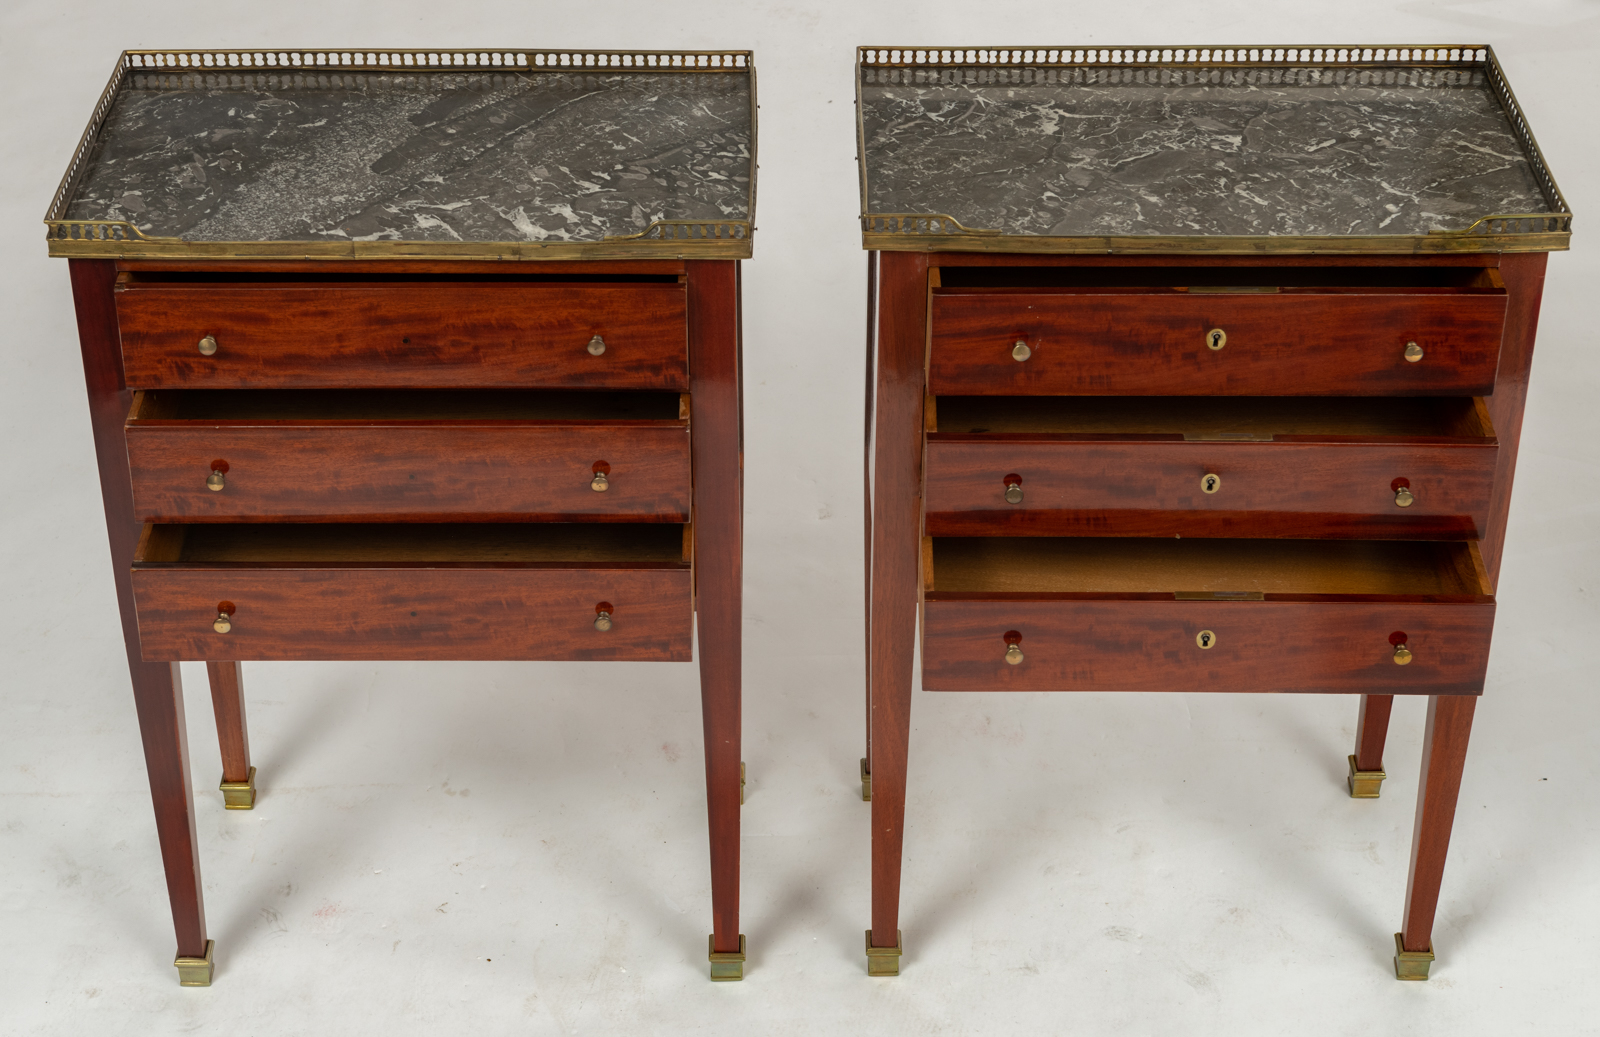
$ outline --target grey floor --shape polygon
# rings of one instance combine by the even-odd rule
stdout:
[[[1600,51],[1600,10],[1591,2],[1255,4],[984,4],[734,3],[438,6],[433,4],[11,2],[0,15],[6,70],[0,380],[0,1034],[905,1033],[1597,1033],[1600,904],[1597,754],[1597,381],[1594,310],[1597,154],[1589,82]],[[1552,256],[1486,694],[1479,709],[1435,937],[1439,958],[1428,984],[1396,983],[1390,964],[1408,857],[1424,703],[1397,705],[1383,799],[1352,802],[1342,785],[1356,702],[1312,697],[917,694],[905,865],[903,976],[866,978],[861,935],[868,922],[868,813],[855,780],[861,740],[860,411],[863,256],[857,239],[850,61],[855,43],[1493,42],[1575,210],[1578,249]],[[749,46],[757,51],[763,109],[758,257],[745,266],[748,511],[743,925],[751,961],[742,985],[705,980],[709,900],[696,676],[692,665],[263,664],[246,667],[251,733],[263,791],[254,812],[224,812],[204,669],[185,666],[207,906],[219,964],[210,989],[181,989],[112,589],[64,262],[46,259],[40,215],[120,47],[283,44]]]

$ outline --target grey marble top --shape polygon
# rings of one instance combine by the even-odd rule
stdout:
[[[134,72],[128,73],[62,219],[131,221],[144,235],[208,242],[318,241],[517,242],[591,242],[638,233],[657,220],[749,221],[752,208],[752,85],[749,73],[521,71],[489,72]]]
[[[1482,69],[1160,68],[862,68],[860,110],[865,212],[945,214],[968,226],[1019,236],[1243,235],[1248,236],[1425,235],[1434,230],[1462,230],[1484,215],[1551,212],[1535,173]]]

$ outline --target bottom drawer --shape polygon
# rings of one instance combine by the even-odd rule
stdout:
[[[316,525],[299,524],[147,525],[135,555],[132,580],[144,660],[630,660],[685,661],[691,660],[692,578],[685,525],[528,524]]]
[[[923,680],[924,690],[1331,692],[1393,694],[1478,694],[1483,688],[1495,606],[1476,544],[1443,542],[1052,538],[934,538],[924,541]]]

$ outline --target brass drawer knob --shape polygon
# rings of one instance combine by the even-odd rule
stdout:
[[[1226,345],[1227,335],[1223,329],[1215,328],[1206,333],[1206,344],[1209,349],[1213,351],[1221,350]]]
[[[1404,356],[1407,361],[1415,363],[1421,360],[1424,355],[1424,351],[1415,341],[1407,343],[1404,352]]]
[[[1403,508],[1409,508],[1415,501],[1415,496],[1409,487],[1404,485],[1396,488],[1394,499],[1396,506]]]
[[[224,601],[218,604],[216,617],[212,625],[215,632],[225,634],[231,631],[231,617],[235,611],[233,603]]]
[[[1214,647],[1216,643],[1216,636],[1214,632],[1210,630],[1202,630],[1197,634],[1195,639],[1198,647],[1204,650],[1208,650]]]
[[[1032,351],[1025,340],[1018,339],[1015,343],[1012,349],[1011,354],[1014,360],[1018,362],[1025,362],[1031,357]]]
[[[1220,476],[1214,473],[1207,473],[1202,477],[1201,486],[1203,493],[1208,494],[1214,494],[1218,492],[1220,488]]]
[[[606,344],[602,336],[596,333],[589,341],[586,347],[587,351],[590,355],[597,356],[603,355],[606,350]]]
[[[1015,473],[1004,476],[1004,498],[1006,502],[1013,505],[1021,503],[1025,497],[1022,488],[1022,478]]]
[[[1406,644],[1402,644],[1395,646],[1393,657],[1395,664],[1403,666],[1409,664],[1413,658],[1413,654]]]
[[[610,468],[608,463],[604,461],[597,461],[592,468],[593,476],[589,487],[596,492],[606,492],[609,487],[609,474]]]
[[[225,476],[229,469],[229,464],[224,460],[218,459],[212,461],[210,466],[211,472],[206,481],[207,489],[213,492],[220,492],[224,490],[226,485]]]
[[[212,356],[218,351],[218,343],[214,336],[208,334],[198,341],[198,349],[200,353],[206,356]]]
[[[594,627],[597,631],[606,632],[612,629],[613,623],[612,619],[613,605],[608,602],[601,602],[596,607],[596,617],[594,621]]]
[[[1015,630],[1004,633],[1003,639],[1007,645],[1004,658],[1007,664],[1014,666],[1019,665],[1024,661],[1024,654],[1020,647],[1021,633]]]

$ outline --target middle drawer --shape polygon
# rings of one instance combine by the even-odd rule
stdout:
[[[687,399],[671,393],[237,391],[158,391],[137,393],[126,426],[136,516],[143,522],[337,518],[348,521],[466,520],[471,521],[551,520],[688,522],[691,488],[689,427]]]

